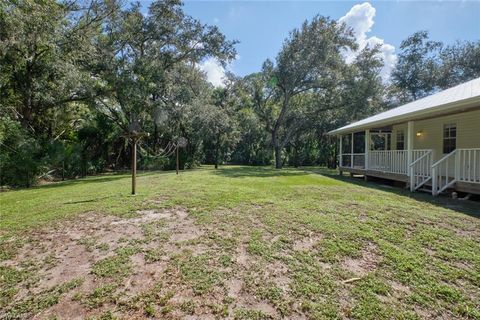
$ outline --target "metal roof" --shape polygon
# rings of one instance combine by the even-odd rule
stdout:
[[[329,134],[336,134],[352,132],[358,130],[371,128],[374,126],[383,126],[406,121],[414,120],[418,118],[433,116],[454,111],[461,111],[465,108],[476,106],[480,106],[480,78],[478,78],[467,82],[426,97],[389,110],[339,128],[329,132]]]

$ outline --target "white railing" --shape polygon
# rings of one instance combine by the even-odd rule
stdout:
[[[378,171],[394,173],[401,174],[407,174],[407,164],[408,154],[406,150],[387,150],[383,151],[370,151],[368,158],[368,169],[374,171]]]
[[[410,190],[414,191],[418,189],[424,185],[432,179],[431,173],[431,169],[433,158],[433,151],[429,150],[411,163],[409,167],[410,185]]]
[[[456,149],[432,165],[432,195],[435,196],[452,186],[458,181],[472,183],[480,183],[480,149]]]
[[[419,149],[415,150],[412,150],[412,162],[418,159],[424,155],[428,153],[433,153],[432,149]]]
[[[455,166],[456,170],[455,175],[456,180],[464,182],[476,183],[480,183],[480,148],[475,149],[457,149],[456,152],[457,153]]]
[[[408,175],[408,150],[387,150],[385,151],[370,151],[368,157],[368,169],[374,171],[379,171],[399,174]],[[423,149],[419,150],[412,150],[412,162],[418,159],[426,154],[432,153],[432,150]]]
[[[458,150],[454,150],[454,151],[448,154],[432,165],[432,195],[436,196],[443,191],[450,187],[456,182],[455,175],[455,171],[459,172],[458,171],[458,166],[456,166],[458,159],[456,156]]]

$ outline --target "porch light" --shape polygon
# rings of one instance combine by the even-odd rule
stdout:
[[[416,134],[417,137],[421,137],[423,135],[423,131],[418,131]]]

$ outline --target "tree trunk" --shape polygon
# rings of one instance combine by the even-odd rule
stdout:
[[[215,148],[214,165],[216,170],[217,168],[218,170],[218,148]]]
[[[272,132],[272,142],[274,150],[275,166],[276,169],[281,169],[282,167],[281,151],[282,149],[277,137],[277,131],[274,129]]]
[[[294,154],[294,167],[297,168],[299,167],[299,154],[298,150],[297,145],[295,145],[293,146]]]
[[[278,169],[282,169],[282,159],[281,155],[282,149],[279,145],[276,145],[275,148],[275,168]]]

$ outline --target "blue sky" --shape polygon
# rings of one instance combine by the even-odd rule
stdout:
[[[239,57],[230,67],[235,74],[242,76],[259,70],[263,61],[267,58],[274,59],[289,31],[299,26],[306,19],[310,19],[317,14],[328,16],[337,20],[350,13],[350,19],[344,21],[355,29],[359,37],[363,37],[363,43],[384,43],[386,63],[392,66],[401,41],[418,30],[429,30],[432,39],[452,43],[456,40],[480,40],[480,1],[374,1],[369,3],[344,1],[212,1],[186,0],[183,6],[186,13],[200,20],[204,23],[217,25],[228,38],[240,41],[237,47]],[[205,67],[205,72],[221,74],[221,70],[215,70],[215,62],[209,61]]]

